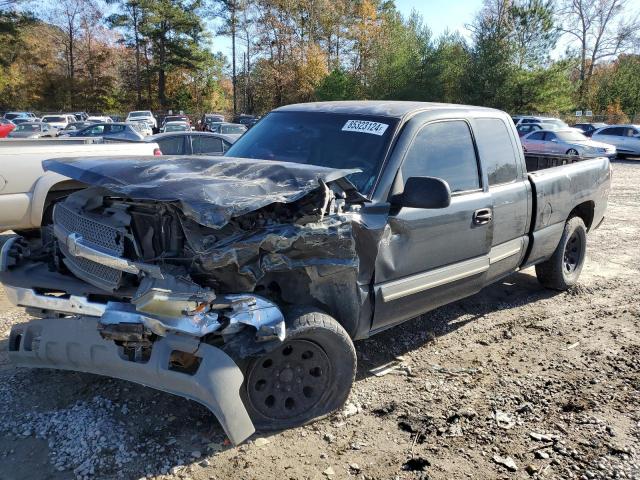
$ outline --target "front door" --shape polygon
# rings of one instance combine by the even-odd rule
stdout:
[[[380,330],[452,301],[473,294],[482,288],[489,265],[489,254],[492,236],[492,197],[482,185],[476,150],[468,123],[464,120],[435,121],[421,126],[406,152],[397,181],[406,181],[409,177],[427,176],[440,178],[448,182],[452,193],[451,206],[441,209],[402,208],[391,212],[388,220],[389,230],[381,242],[376,263],[374,292],[376,303],[372,330]]]

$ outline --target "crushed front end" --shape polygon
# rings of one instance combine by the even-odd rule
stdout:
[[[10,360],[20,366],[76,370],[133,381],[201,402],[215,414],[233,443],[243,442],[255,429],[239,394],[244,375],[235,361],[271,351],[287,338],[282,306],[313,303],[351,315],[357,311],[357,282],[358,262],[350,217],[345,211],[345,192],[336,185],[329,186],[323,180],[306,183],[300,194],[288,196],[278,188],[291,188],[291,178],[284,182],[277,180],[269,191],[261,184],[262,195],[246,195],[237,201],[213,199],[207,204],[199,199],[172,201],[159,195],[145,195],[95,181],[94,186],[72,194],[54,207],[53,224],[42,228],[41,238],[27,239],[17,236],[4,243],[0,256],[0,279],[10,300],[40,319],[12,328],[9,345]],[[85,182],[85,178],[63,169],[62,173]],[[247,180],[235,164],[238,181]],[[197,172],[202,184],[206,186],[206,174]],[[253,163],[243,168],[257,168]]]

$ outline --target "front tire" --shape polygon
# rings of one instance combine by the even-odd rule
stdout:
[[[257,430],[278,430],[291,428],[306,424],[326,416],[344,404],[350,392],[356,374],[356,355],[352,340],[342,326],[330,316],[317,310],[292,312],[287,319],[287,333],[285,341],[274,350],[249,361],[244,368],[245,380],[241,388],[241,395],[246,408]]]
[[[587,239],[586,232],[586,227],[583,220],[579,217],[572,217],[566,222],[562,236],[558,245],[554,253],[550,259],[540,264],[536,265],[536,274],[539,281],[544,287],[557,290],[564,291],[574,286],[578,280],[585,261]]]
[[[572,148],[567,151],[566,154],[572,156],[578,156],[579,154],[579,152],[577,150]]]

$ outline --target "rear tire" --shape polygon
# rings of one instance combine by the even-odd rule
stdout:
[[[572,148],[567,151],[566,154],[572,156],[578,156],[579,154],[579,152],[577,150]]]
[[[577,282],[584,264],[586,253],[587,238],[586,233],[586,227],[583,220],[579,217],[572,217],[566,222],[562,236],[558,245],[554,253],[550,259],[540,264],[536,265],[536,274],[539,281],[544,287],[557,290],[564,291],[574,286]]]
[[[317,310],[308,309],[292,312],[287,317],[286,340],[274,350],[257,358],[249,360],[243,368],[245,380],[241,388],[243,402],[257,430],[278,430],[296,427],[324,417],[343,405],[349,395],[356,373],[356,354],[352,340],[342,326],[330,316]]]

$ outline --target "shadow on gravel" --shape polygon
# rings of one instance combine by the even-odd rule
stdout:
[[[487,314],[495,311],[511,309],[557,295],[559,292],[544,289],[538,282],[534,275],[518,272],[502,281],[487,287],[475,295],[439,308],[412,320],[408,321],[372,337],[355,344],[358,355],[358,368],[356,381],[371,376],[370,370],[392,361],[395,357],[403,355],[416,349],[471,322],[477,321]]]

